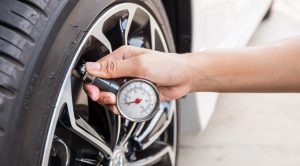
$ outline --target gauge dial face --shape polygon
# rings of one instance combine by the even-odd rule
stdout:
[[[130,119],[128,120],[137,121],[143,121],[148,119],[152,117],[157,110],[159,106],[159,96],[158,92],[153,84],[147,81],[139,79],[135,79],[128,82],[123,85],[119,91],[117,97],[117,105],[119,110],[124,117]]]

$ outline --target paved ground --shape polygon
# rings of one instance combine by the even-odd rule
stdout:
[[[214,166],[300,166],[300,94],[221,94],[218,102],[216,111],[207,129],[202,133],[197,135],[181,136],[179,154],[179,166],[191,165]],[[273,13],[270,19],[266,21],[260,26],[250,44],[254,45],[279,39],[296,34],[300,34],[300,1],[294,0],[276,0]]]

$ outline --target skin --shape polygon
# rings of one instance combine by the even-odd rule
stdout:
[[[300,37],[297,37],[267,45],[253,47],[229,49],[217,50],[210,50],[199,52],[182,54],[170,53],[166,53],[140,48],[129,46],[123,46],[106,56],[100,59],[96,62],[90,62],[86,63],[86,68],[89,73],[102,78],[136,77],[146,79],[154,83],[157,87],[160,94],[161,100],[166,101],[180,98],[190,92],[208,91],[215,92],[300,92]],[[105,92],[92,85],[84,85],[84,89],[91,99],[101,104],[106,106],[115,113],[119,114],[115,106],[116,100],[115,95],[109,92]]]

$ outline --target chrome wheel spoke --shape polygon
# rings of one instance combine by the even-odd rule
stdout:
[[[91,36],[95,37],[95,38],[103,44],[109,51],[110,52],[112,52],[112,47],[110,42],[107,38],[103,33],[102,28],[103,30],[103,22],[102,20],[98,20],[95,24],[95,25],[90,31],[88,35]],[[107,15],[106,17],[108,17]]]
[[[156,141],[167,128],[170,124],[172,119],[173,113],[173,109],[166,109],[166,105],[168,107],[170,107],[170,104],[168,103],[163,103],[161,106],[161,108],[155,116],[150,122],[148,126],[144,130],[142,133],[134,138],[139,144],[141,149],[143,150],[147,148]],[[161,118],[165,118],[163,122],[161,123],[158,122],[161,120],[163,119]],[[162,117],[165,116],[167,117]]]
[[[82,158],[76,158],[75,160],[84,164],[92,165],[96,166],[97,164],[97,160]]]
[[[101,142],[105,142],[93,128],[93,127],[90,126],[80,115],[76,114],[75,122],[77,126],[81,127],[82,129],[86,131],[94,137],[101,141]]]
[[[61,103],[62,109],[66,104],[68,115],[63,117],[68,119],[62,119],[62,116],[59,120],[62,124],[62,125],[70,130],[100,150],[107,155],[111,156],[112,152],[109,147],[105,142],[89,124],[79,115],[77,113],[75,118],[75,113],[73,107],[72,97],[71,84],[71,77],[69,76],[70,77],[66,77],[65,86],[64,84],[63,91],[63,95],[64,93],[63,99]],[[70,120],[67,122],[65,121]]]
[[[137,124],[138,123],[134,122],[131,124],[131,128],[130,126],[129,130],[121,141],[120,146],[122,147],[127,143],[129,138],[131,137],[134,130]],[[130,121],[126,119],[125,123],[130,123],[132,122],[128,122]]]
[[[155,50],[156,48],[155,44],[156,46],[156,40],[159,40],[155,38],[157,37],[156,36],[155,33],[157,28],[156,25],[155,21],[152,17],[150,20],[150,28],[151,36],[152,50]]]
[[[133,135],[133,136],[137,136],[140,135],[146,123],[147,122],[142,122],[140,123],[139,123],[136,130]]]
[[[116,117],[118,118],[117,123],[117,127],[116,140],[115,145],[117,145],[120,140],[121,134],[121,127],[122,123],[121,120],[121,116]]]
[[[161,150],[157,152],[153,155],[151,155],[145,158],[137,160],[138,161],[130,162],[129,161],[128,166],[134,166],[149,165],[153,164],[160,160],[163,156],[168,155],[169,159],[170,157],[171,165],[175,165],[175,161],[173,153],[174,153],[171,147],[169,146],[165,146],[165,147],[161,149]]]
[[[166,42],[162,39],[164,39],[164,37],[162,33],[159,29],[160,29],[158,25],[154,19],[155,18],[151,18],[150,21],[150,27],[152,47],[153,50],[156,50],[164,52],[168,52],[168,48]]]
[[[136,7],[132,7],[128,9],[128,17],[126,26],[124,35],[125,39],[125,45],[128,45],[128,36],[129,32],[132,22],[134,16],[136,11]]]
[[[142,135],[136,136],[135,140],[139,142],[140,142],[146,138],[151,132],[152,131],[153,131],[156,125],[163,114],[163,110],[162,109],[158,111],[154,117],[150,122],[146,129],[140,134]]]

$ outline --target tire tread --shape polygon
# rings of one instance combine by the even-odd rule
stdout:
[[[26,59],[30,58],[29,55],[24,52],[28,46],[33,47],[36,41],[36,34],[34,34],[34,30],[38,29],[42,29],[44,27],[39,27],[37,23],[41,19],[47,19],[46,11],[49,0],[2,0],[0,3],[0,79],[0,115],[1,119],[9,119],[7,112],[8,106],[12,100],[16,97],[18,90],[16,86],[19,81],[19,76],[23,74],[25,68],[27,63]],[[5,132],[9,126],[4,122],[0,124],[0,138],[6,136]]]
[[[45,9],[49,1],[50,0],[16,0],[18,1],[29,7],[33,9],[41,15],[44,15],[42,16],[47,17],[47,15]]]

